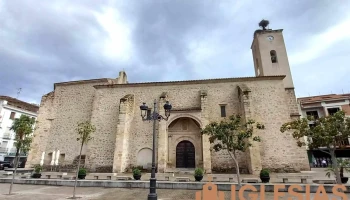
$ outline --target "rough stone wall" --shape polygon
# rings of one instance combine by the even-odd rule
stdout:
[[[54,92],[51,92],[46,95],[43,96],[41,102],[37,120],[38,122],[36,128],[34,132],[34,137],[31,145],[31,149],[28,156],[26,164],[26,167],[32,167],[32,165],[34,165],[39,164],[41,159],[42,153],[46,150],[47,142],[50,137],[50,133],[51,121],[50,119],[52,119],[54,114],[53,105],[54,96]]]
[[[289,113],[292,114],[299,114],[297,103],[297,100],[295,94],[294,88],[286,88],[285,90],[286,102],[289,108]],[[299,117],[297,116],[296,116],[297,118]]]
[[[95,169],[102,166],[107,167],[112,167],[114,158],[115,145],[116,139],[116,133],[118,120],[119,108],[118,106],[105,106],[104,100],[108,99],[108,94],[101,94],[102,91],[96,90],[94,98],[93,106],[92,110],[91,123],[95,125],[96,129],[92,136],[94,139],[89,142],[87,149],[87,167],[91,170],[97,170]],[[119,101],[117,98],[115,101]]]
[[[251,82],[246,84],[251,90],[251,94],[253,111],[252,115],[256,121],[262,122],[265,125],[266,129],[257,131],[262,138],[262,142],[260,144],[260,151],[262,163],[262,167],[271,169],[275,171],[292,171],[309,170],[306,148],[296,146],[296,142],[290,133],[281,133],[280,128],[282,124],[291,120],[290,113],[290,109],[292,105],[292,100],[286,102],[285,94],[285,89],[283,83],[279,81],[263,81],[259,82]]]
[[[94,140],[89,143],[87,149],[87,162],[89,166],[94,168],[103,166],[107,167],[116,164],[116,157],[115,152],[119,147],[122,151],[122,161],[120,169],[137,164],[137,153],[144,148],[152,148],[152,123],[142,121],[139,108],[142,102],[146,102],[148,106],[153,108],[153,99],[159,100],[162,93],[167,92],[167,98],[175,109],[199,108],[203,104],[200,91],[205,90],[207,94],[205,106],[206,112],[205,117],[201,116],[201,112],[194,114],[199,123],[206,123],[212,121],[219,121],[223,119],[220,115],[220,104],[226,104],[226,110],[227,116],[240,113],[240,107],[237,86],[243,82],[233,81],[202,84],[182,84],[164,85],[160,84],[154,85],[119,85],[112,87],[91,87],[98,83],[56,86],[55,97],[52,103],[56,114],[50,128],[51,134],[45,148],[47,154],[58,148],[68,161],[72,161],[79,154],[79,144],[76,140],[77,135],[74,129],[79,121],[91,120],[97,129],[93,136]],[[290,135],[280,133],[279,129],[282,124],[290,120],[290,106],[286,101],[286,94],[282,80],[256,80],[244,82],[250,89],[252,118],[265,124],[267,129],[258,133],[262,138],[260,145],[260,152],[263,167],[275,169],[292,169],[296,171],[304,169],[308,166],[306,150],[298,147]],[[210,162],[213,168],[224,168],[229,169],[234,167],[233,162],[225,152],[211,152]],[[133,95],[132,105],[126,106],[123,129],[123,137],[120,141],[116,136],[119,131],[121,105],[120,100],[127,95]],[[245,156],[239,156],[240,166],[244,168],[248,165]],[[191,114],[191,111],[173,112],[171,117]],[[40,112],[47,112],[48,107],[42,106]],[[42,113],[39,117],[45,117]],[[36,160],[39,153],[36,153]]]
[[[129,154],[128,158],[131,165],[136,165],[137,159],[137,154],[140,149],[147,148],[152,149],[152,124],[148,122],[142,122],[138,107],[142,102],[146,102],[149,107],[152,107],[154,98],[158,99],[163,92],[167,92],[168,98],[174,109],[196,107],[200,107],[200,99],[199,90],[207,90],[209,116],[209,121],[217,121],[221,120],[219,104],[227,104],[227,116],[239,113],[239,104],[237,86],[239,82],[232,82],[230,83],[200,84],[165,86],[141,86],[106,88],[98,88],[99,104],[95,109],[99,110],[98,114],[100,119],[105,119],[97,122],[99,126],[106,128],[108,132],[116,132],[115,125],[110,125],[117,123],[119,100],[127,94],[134,94],[135,108],[132,125],[130,126],[129,149]],[[279,133],[279,126],[275,124],[282,124],[282,120],[285,121],[289,119],[289,114],[284,112],[288,111],[285,101],[283,84],[281,80],[255,81],[246,83],[252,85],[254,90],[252,92],[254,99],[252,103],[254,108],[258,109],[257,115],[259,119],[263,120],[265,116],[272,121],[267,125],[271,127],[267,132],[272,132],[279,137],[283,138],[283,135]],[[228,160],[228,156],[223,152],[212,153],[212,163],[213,167],[223,167],[232,168],[234,163]],[[288,162],[295,162],[290,160],[288,155],[277,157]],[[269,156],[271,155],[274,161],[275,152],[271,154],[268,150],[261,151]],[[244,158],[239,158],[242,167],[246,165]],[[271,148],[269,143],[261,146],[265,148]],[[270,102],[277,103],[281,108],[273,106]],[[294,145],[290,144],[292,140],[286,140],[286,144]],[[99,112],[106,109],[110,109],[106,112]],[[279,116],[284,116],[284,119]],[[288,150],[295,150],[291,148]]]
[[[53,107],[55,115],[52,121],[50,132],[50,136],[47,142],[45,151],[47,155],[48,154],[56,150],[60,150],[60,154],[65,154],[65,159],[64,163],[67,164],[72,163],[79,154],[80,148],[80,143],[75,139],[78,137],[77,133],[75,129],[78,123],[85,121],[90,121],[95,90],[96,89],[92,86],[99,83],[93,83],[78,84],[68,85],[62,85],[56,86],[55,91],[55,96],[53,102]],[[40,111],[46,110],[45,108],[41,106]],[[100,84],[105,83],[101,82]]]
[[[230,173],[236,172],[236,168],[234,162],[228,153],[224,150],[218,151],[220,152],[215,152],[213,149],[211,152],[212,166],[212,168],[213,172],[232,172]],[[237,158],[239,165],[239,167],[242,174],[242,170],[241,169],[243,169],[243,173],[247,173],[247,162],[246,158],[245,153],[239,152],[237,152]]]

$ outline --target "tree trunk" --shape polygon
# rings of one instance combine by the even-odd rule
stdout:
[[[338,166],[337,160],[335,154],[335,150],[334,148],[330,148],[330,153],[332,161],[332,166],[333,164],[334,171],[336,178],[336,182],[339,184],[341,184],[341,180],[339,171]]]
[[[13,184],[14,183],[15,175],[17,171],[18,163],[20,156],[19,158],[20,150],[21,149],[17,149],[15,159],[15,169],[13,173],[12,180],[10,186],[9,193],[11,196]]]
[[[229,154],[234,161],[236,168],[237,173],[237,177],[238,185],[241,186],[240,174],[238,161],[237,161],[236,157],[235,152],[233,152],[233,156],[229,150],[228,152]]]
[[[84,143],[82,142],[79,156],[78,165],[76,175],[74,187],[73,194],[73,199],[77,198],[75,197],[76,189],[77,181],[80,167],[81,157],[82,150],[83,146]]]

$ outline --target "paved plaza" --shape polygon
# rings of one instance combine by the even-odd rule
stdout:
[[[66,199],[72,195],[73,187],[40,186],[42,185],[14,185],[13,190],[15,194],[13,195],[7,195],[9,188],[10,184],[0,184],[0,192],[1,190],[0,199],[4,200],[62,200]],[[81,197],[80,200],[146,200],[149,189],[138,189],[110,188],[85,187],[83,188],[77,188],[77,196]],[[170,190],[161,189],[157,190],[158,196],[158,200],[195,200],[195,193],[198,191],[190,190]],[[265,200],[273,200],[274,198],[273,193],[265,193]],[[224,192],[225,196],[225,200],[231,200],[231,192]],[[332,195],[328,195],[328,199],[341,200],[341,198]],[[285,197],[280,197],[279,200],[287,200],[289,196],[286,195]],[[244,195],[247,200],[250,199],[247,192]],[[311,194],[311,200],[313,200],[314,194]],[[350,198],[350,194],[346,194],[349,200]],[[235,199],[239,200],[238,195]],[[293,200],[298,198],[294,197]]]

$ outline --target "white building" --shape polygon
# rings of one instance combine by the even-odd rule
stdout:
[[[23,114],[36,119],[37,117],[39,106],[34,104],[27,103],[11,97],[5,96],[0,96],[0,161],[3,161],[6,156],[14,156],[16,152],[16,149],[14,145],[16,141],[15,140],[15,134],[10,128],[12,125],[14,119],[19,117]]]
[[[307,118],[308,116],[312,116],[316,119],[328,116],[333,114],[340,110],[344,111],[346,116],[350,118],[350,93],[346,94],[331,94],[315,96],[305,97],[299,98],[297,99],[299,112],[303,118]],[[326,158],[327,161],[330,160],[330,156],[319,150],[310,150],[307,148],[309,159],[310,164],[316,160],[317,163],[320,163],[322,159]],[[350,158],[350,137],[346,140],[339,141],[345,146],[341,149],[337,149],[335,153],[337,157],[342,158]],[[314,122],[309,120],[309,125],[310,127],[314,126]],[[324,151],[328,151],[326,147],[320,148]],[[305,136],[305,141],[307,144],[307,139]]]

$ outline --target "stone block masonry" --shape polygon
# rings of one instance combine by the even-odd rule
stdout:
[[[30,154],[28,165],[39,164],[42,151],[45,151],[50,162],[48,154],[55,150],[60,150],[65,163],[71,163],[78,157],[79,145],[76,139],[77,135],[75,128],[78,122],[89,120],[96,126],[96,131],[93,135],[93,140],[88,143],[84,149],[83,155],[86,155],[85,166],[93,171],[99,168],[109,168],[116,172],[123,172],[130,167],[140,165],[139,160],[145,160],[151,163],[151,156],[140,154],[141,149],[152,149],[152,124],[142,121],[140,114],[139,106],[144,102],[151,108],[155,98],[157,100],[160,114],[164,115],[163,106],[166,100],[170,101],[174,109],[168,122],[157,122],[156,155],[157,168],[160,172],[165,171],[169,168],[175,168],[177,160],[176,148],[178,143],[188,138],[195,148],[195,166],[204,168],[207,173],[211,173],[212,169],[231,170],[235,166],[230,157],[223,152],[212,152],[207,136],[201,136],[199,131],[188,131],[175,133],[173,141],[169,133],[170,121],[181,124],[175,126],[186,128],[185,120],[179,119],[191,119],[199,128],[203,128],[210,122],[223,120],[220,111],[220,105],[225,105],[226,115],[239,114],[265,124],[266,130],[257,131],[257,134],[262,137],[262,142],[254,145],[248,152],[239,155],[238,159],[241,166],[251,173],[256,173],[262,168],[269,168],[276,170],[298,171],[307,169],[308,163],[305,149],[297,147],[295,142],[290,135],[280,133],[279,129],[281,125],[291,119],[290,115],[293,105],[293,94],[287,95],[283,85],[283,76],[268,77],[238,78],[172,82],[128,84],[116,84],[116,80],[100,79],[80,83],[68,84],[58,84],[50,95],[43,97],[39,113],[42,124],[35,132],[34,146]],[[250,91],[243,101],[238,88],[243,85]],[[149,156],[142,159],[137,159],[141,156]],[[168,145],[169,141],[176,142]],[[165,98],[163,94],[168,94]]]

